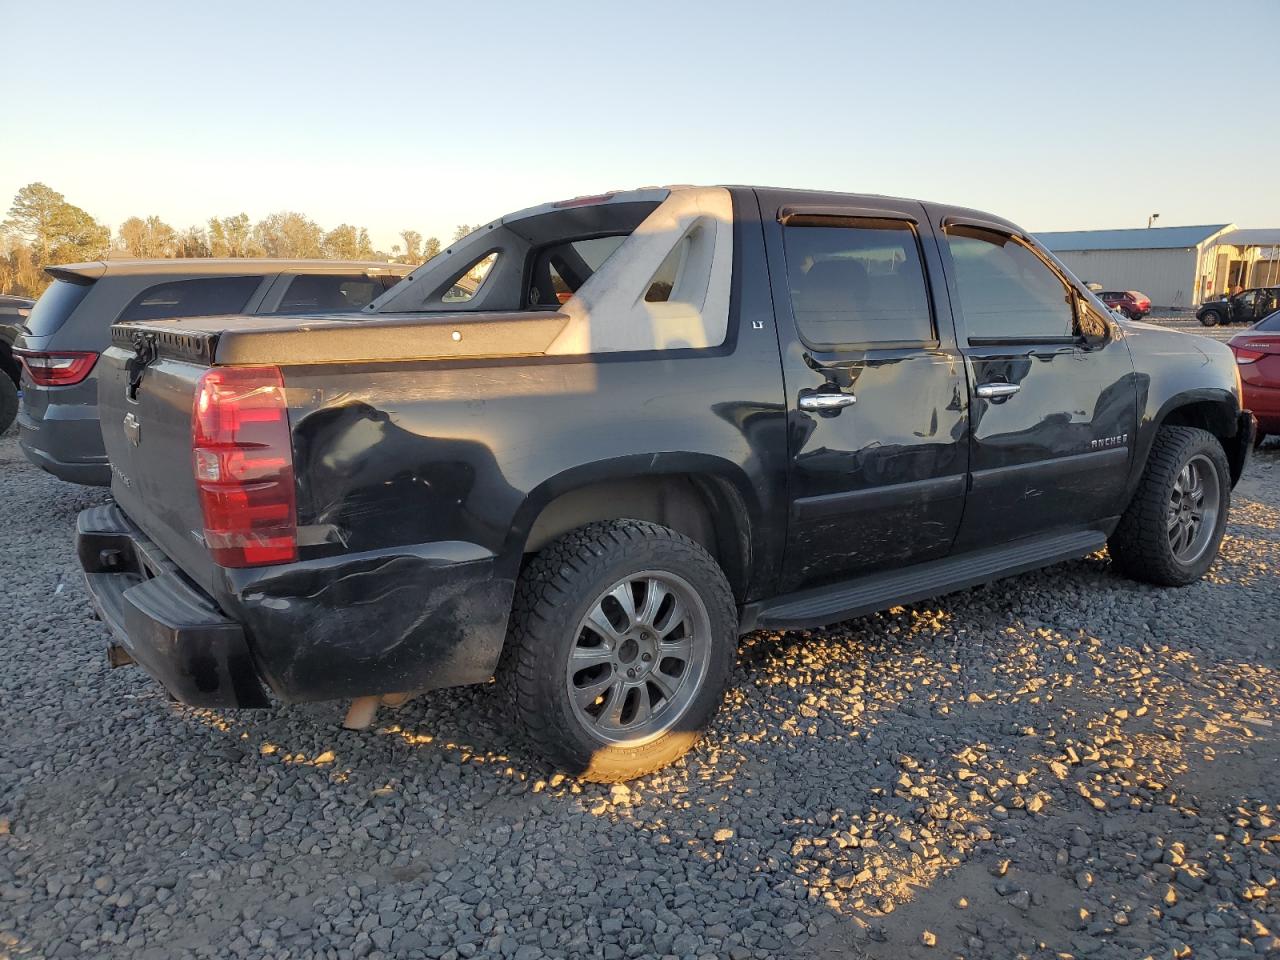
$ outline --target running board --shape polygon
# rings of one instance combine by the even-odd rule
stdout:
[[[1010,545],[973,551],[892,571],[870,574],[853,580],[784,595],[743,609],[740,627],[742,634],[757,629],[789,629],[818,627],[903,604],[950,593],[1093,553],[1106,545],[1106,535],[1097,529],[1029,538]]]

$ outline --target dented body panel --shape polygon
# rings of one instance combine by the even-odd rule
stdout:
[[[649,301],[654,292],[624,287],[646,272],[606,263],[568,301],[540,306],[536,280],[523,313],[513,300],[536,266],[556,208],[537,208],[481,228],[359,315],[313,318],[206,318],[119,328],[102,365],[100,403],[120,516],[92,515],[81,532],[82,558],[100,609],[126,649],[130,624],[166,649],[192,649],[212,637],[242,636],[245,653],[230,660],[285,702],[416,692],[489,679],[501,655],[516,582],[528,554],[575,525],[613,515],[664,521],[704,544],[719,561],[744,612],[777,598],[1047,532],[1110,529],[1133,491],[1157,426],[1194,400],[1241,465],[1248,422],[1239,409],[1229,351],[1220,345],[1116,322],[1095,298],[1042,249],[1098,324],[1094,336],[1059,344],[973,344],[968,335],[942,230],[946,219],[974,212],[879,197],[717,187],[720,192],[664,204],[680,191],[645,191],[571,213],[584,236],[633,229],[614,257],[641,250],[660,270],[662,235],[685,245],[702,275],[674,272],[667,289],[689,302]],[[230,570],[213,563],[204,544],[191,466],[191,406],[197,379],[210,364],[272,364],[282,371],[296,487],[297,561]],[[916,343],[822,346],[804,341],[789,294],[784,224],[794,216],[909,221],[926,279],[932,339]],[[155,575],[143,564],[112,574],[111,552],[157,554],[209,605],[186,647],[181,623],[140,623],[139,617],[171,615],[129,599]],[[466,263],[490,250],[531,259],[500,264],[472,290],[473,309],[445,308]],[[200,702],[260,706],[238,675]],[[636,329],[613,339],[591,326],[621,302]],[[984,400],[975,388],[990,381],[1018,385],[1017,397]],[[843,395],[844,410],[805,405],[814,394]],[[154,360],[139,364],[139,338],[153,337]],[[154,649],[133,659],[155,663]]]

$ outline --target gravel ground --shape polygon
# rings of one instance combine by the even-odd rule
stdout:
[[[1260,451],[1238,491],[1221,560],[1202,584],[1165,592],[1118,579],[1101,556],[819,631],[745,637],[729,701],[707,742],[674,768],[626,786],[602,787],[551,776],[514,737],[492,687],[441,692],[411,703],[365,734],[341,731],[336,705],[237,713],[176,706],[137,669],[107,670],[102,626],[91,619],[71,546],[75,513],[103,496],[59,483],[26,465],[11,434],[0,440],[0,541],[7,606],[0,633],[6,660],[0,690],[0,957],[368,957],[654,957],[1247,957],[1280,953],[1280,672],[1280,446]]]

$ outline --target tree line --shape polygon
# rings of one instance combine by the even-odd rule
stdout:
[[[0,225],[0,293],[37,297],[51,281],[43,268],[56,264],[125,257],[143,258],[257,257],[374,260],[414,263],[424,262],[440,252],[441,240],[407,228],[399,233],[401,242],[392,246],[390,253],[375,249],[365,228],[343,223],[327,231],[302,213],[282,210],[253,223],[246,213],[210,218],[207,223],[178,230],[157,216],[129,217],[115,232],[46,184],[35,182],[22,187],[15,196],[7,217]],[[462,224],[457,226],[451,243],[471,232],[473,226]]]

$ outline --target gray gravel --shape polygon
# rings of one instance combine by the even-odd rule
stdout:
[[[59,483],[25,465],[11,434],[0,441],[0,540],[7,606],[0,633],[0,957],[536,958],[541,957],[1252,957],[1280,950],[1280,714],[1280,590],[1280,447],[1261,451],[1238,491],[1222,559],[1203,584],[1164,592],[1118,579],[1099,556],[959,595],[818,631],[745,637],[728,705],[708,741],[678,766],[625,787],[602,787],[551,776],[513,736],[493,687],[441,692],[384,715],[376,731],[342,732],[336,705],[238,713],[179,707],[136,670],[107,670],[102,626],[91,620],[71,546],[74,514],[102,496]]]

